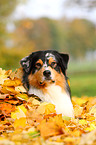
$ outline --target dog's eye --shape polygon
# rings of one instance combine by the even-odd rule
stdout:
[[[35,66],[37,69],[40,69],[42,65],[40,63],[36,63]]]
[[[56,62],[52,62],[51,65],[51,67],[55,68],[57,65],[57,63]]]

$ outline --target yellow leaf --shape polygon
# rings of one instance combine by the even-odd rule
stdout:
[[[37,127],[38,130],[40,130],[41,136],[46,137],[53,136],[57,135],[62,134],[62,127],[64,127],[64,122],[62,118],[62,115],[61,114],[57,115],[53,118],[54,117],[50,117],[49,120],[44,119],[44,121],[43,119]]]
[[[1,67],[0,70],[0,75],[5,75],[6,71],[4,69],[3,71]]]
[[[9,76],[5,74],[6,72],[4,69],[3,71],[1,67],[0,69],[0,84],[3,84],[5,80],[9,79],[8,80],[10,79],[6,77],[8,77]]]
[[[55,107],[56,106],[50,103],[42,102],[44,103],[41,103],[37,110],[39,112],[37,113],[48,115],[46,114],[56,113]]]
[[[8,79],[6,75],[5,76],[1,75],[0,75],[0,84],[2,85],[6,79],[7,81]]]
[[[45,104],[45,113],[46,115],[52,113],[56,113],[55,107],[56,106],[50,103],[49,102],[46,106]]]
[[[75,105],[74,108],[74,116],[79,117],[81,117],[83,111],[83,107],[78,106],[80,105]]]
[[[27,92],[25,88],[22,86],[17,86],[16,88],[15,86],[15,91],[19,92],[17,93],[21,92],[24,93],[22,92]]]
[[[87,97],[77,98],[79,97],[72,97],[72,99],[75,103],[76,101],[76,104],[80,105],[80,106],[86,102],[88,101]]]
[[[95,119],[96,117],[96,105],[92,106],[92,107],[89,113],[92,114],[94,114]]]
[[[23,118],[16,119],[14,123],[14,127],[17,128],[21,128],[25,127],[27,123],[26,122],[26,118],[22,117]]]
[[[91,122],[90,127],[85,128],[85,131],[92,131],[96,129],[96,127],[94,123],[92,123]]]
[[[37,125],[39,126],[37,127],[39,131],[40,129],[40,132],[41,136],[46,137],[53,136],[57,135],[61,133],[61,128],[58,127],[55,123],[51,121],[52,122],[46,122],[44,119],[40,124],[41,125]]]
[[[27,102],[28,98],[28,95],[26,94],[20,94],[20,93],[16,95],[16,99],[17,98],[21,100],[26,100]]]
[[[5,80],[3,84],[3,86],[7,86],[10,87],[14,86],[14,87],[18,86],[22,84],[20,79],[15,79],[13,80]]]
[[[15,79],[13,78],[18,78],[22,80],[23,73],[23,69],[22,68],[18,68],[20,69],[17,69],[13,72],[10,73],[10,77],[13,81]]]
[[[21,117],[26,117],[26,114],[27,110],[22,104],[21,106],[17,106],[16,111],[15,112],[11,112],[11,118],[16,119],[23,118]]]
[[[81,131],[79,130],[74,130],[76,131],[72,131],[72,135],[76,137],[79,137],[81,135]]]
[[[14,88],[15,87],[11,87],[3,86],[1,89],[1,93],[8,94],[17,94],[17,93]]]
[[[63,140],[66,142],[68,142],[72,143],[76,140],[72,137],[67,137]],[[70,145],[71,145],[71,144],[70,143]]]
[[[70,119],[71,121],[71,117],[65,116],[61,117],[65,120],[69,121]]]
[[[85,120],[83,119],[82,119],[80,121],[79,119],[79,124],[84,125],[89,123]]]

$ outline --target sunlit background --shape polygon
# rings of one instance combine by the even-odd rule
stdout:
[[[53,49],[65,53],[69,53],[70,57],[69,65],[67,73],[71,83],[71,88],[72,94],[79,97],[83,95],[90,96],[96,96],[96,0],[4,0],[0,0],[0,67],[7,70],[11,69],[14,70],[20,67],[19,62],[22,57],[24,57],[37,50],[42,50]]]

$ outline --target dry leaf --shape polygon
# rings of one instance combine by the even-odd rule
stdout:
[[[24,117],[22,118],[26,117],[26,114],[27,110],[22,104],[21,106],[17,106],[16,111],[15,112],[11,112],[11,118],[16,119],[18,119]]]
[[[8,94],[13,94],[11,95],[16,94],[19,92],[16,92],[14,87],[7,87],[3,86],[1,89],[1,93]]]
[[[23,93],[27,93],[26,89],[22,86],[17,86],[16,88],[15,86],[15,91],[19,93],[22,92]]]
[[[26,126],[27,122],[25,117],[21,117],[21,118],[15,120],[14,125],[15,130],[17,128],[24,128]]]
[[[15,78],[14,80],[5,80],[3,84],[3,86],[14,87],[18,86],[22,84],[20,79]]]
[[[81,117],[83,111],[83,107],[78,106],[80,105],[75,105],[74,108],[74,116],[77,117]]]
[[[0,99],[6,99],[4,98],[11,96],[8,94],[0,94]]]
[[[92,97],[82,96],[81,98],[73,97],[72,98],[73,106],[74,110],[75,118],[72,118],[64,116],[62,118],[62,114],[57,115],[55,111],[55,107],[53,104],[45,102],[41,103],[38,98],[37,98],[32,95],[31,97],[26,94],[26,91],[21,82],[22,76],[22,70],[21,68],[13,72],[10,70],[7,71],[0,69],[0,135],[2,135],[5,139],[5,144],[7,138],[7,145],[9,140],[9,144],[13,143],[22,145],[23,144],[31,144],[38,145],[42,144],[50,145],[54,144],[79,145],[95,145],[96,143],[96,97]],[[0,142],[3,145],[4,143],[4,142]],[[29,99],[27,98],[30,97]]]

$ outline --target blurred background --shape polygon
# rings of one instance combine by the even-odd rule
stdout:
[[[41,50],[53,49],[65,53],[69,53],[70,57],[69,65],[68,67],[67,74],[71,83],[71,87],[72,95],[80,97],[81,96],[96,96],[96,0],[0,0],[0,67],[7,70],[11,69],[14,70],[20,67],[19,63],[20,59],[28,55],[34,51]]]

